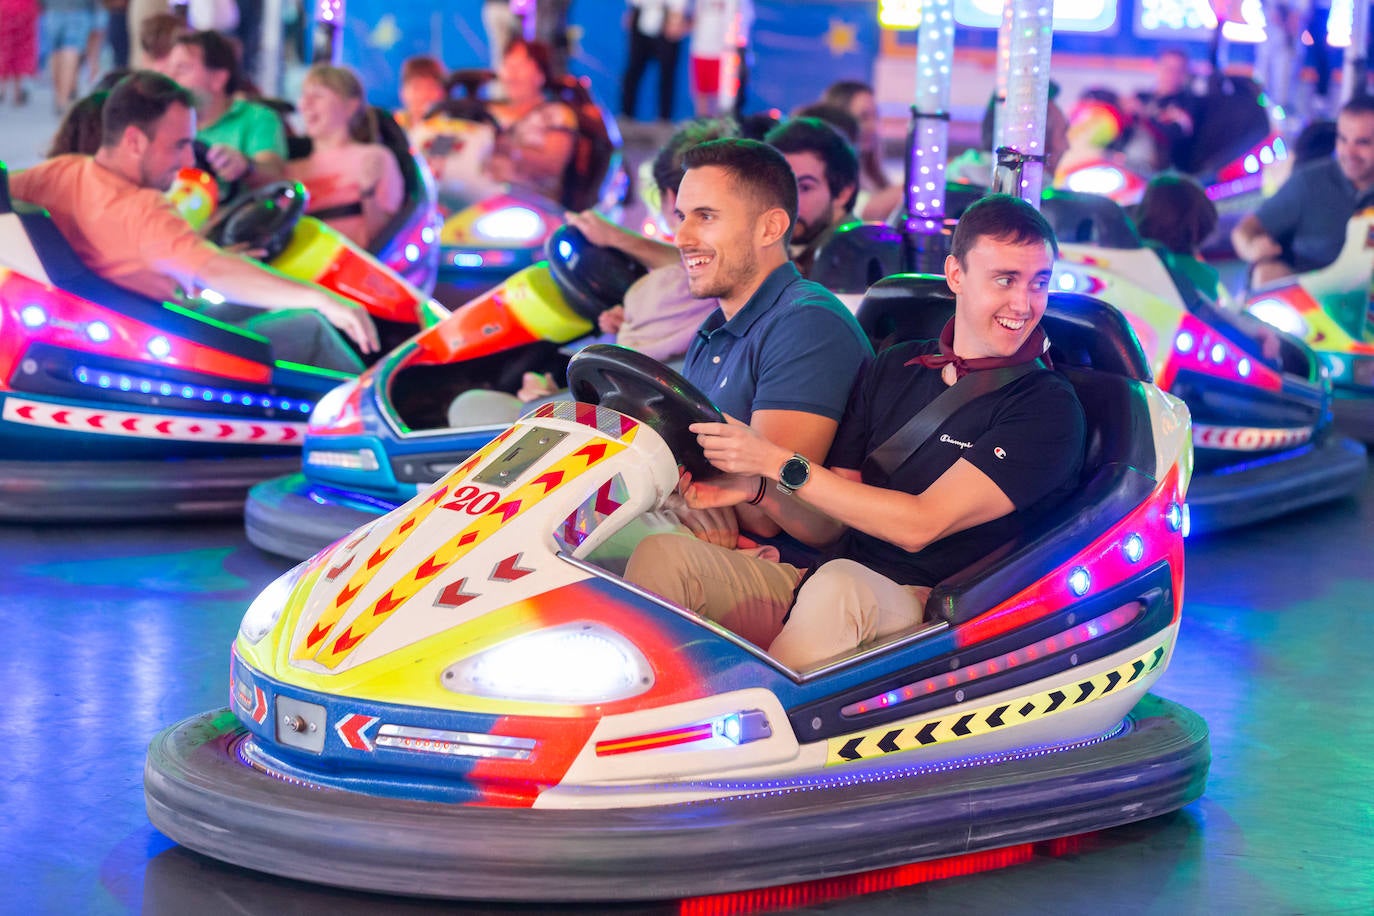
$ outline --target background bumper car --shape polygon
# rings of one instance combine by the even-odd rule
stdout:
[[[407,500],[487,443],[506,423],[449,428],[448,408],[456,396],[473,389],[517,390],[524,371],[560,371],[566,360],[559,347],[593,333],[596,315],[619,301],[645,268],[619,252],[590,245],[577,230],[565,226],[549,242],[549,261],[530,266],[393,351],[360,377],[328,395],[310,419],[301,472],[267,481],[251,490],[245,512],[248,540],[265,550],[301,559]]]
[[[45,212],[10,205],[4,171],[0,168],[0,520],[40,521],[161,518],[170,516],[239,514],[248,486],[296,466],[307,417],[317,400],[346,377],[339,372],[274,362],[265,339],[201,317],[187,309],[141,296],[103,279],[86,268]]]
[[[1245,304],[1245,311],[1285,333],[1299,338],[1320,355],[1334,390],[1333,408],[1337,427],[1364,442],[1374,442],[1374,329],[1370,320],[1370,285],[1372,276],[1368,242],[1374,223],[1374,212],[1366,211],[1351,220],[1342,253],[1334,263],[1318,270],[1294,276],[1252,291]]]
[[[582,403],[550,403],[518,422],[414,499],[293,569],[262,593],[246,614],[232,654],[231,707],[176,724],[152,741],[144,775],[150,820],[174,841],[219,859],[279,875],[376,891],[488,899],[595,900],[690,896],[815,878],[1118,825],[1175,810],[1201,795],[1210,758],[1205,722],[1147,692],[1167,666],[1178,631],[1183,575],[1182,504],[1190,469],[1187,408],[1151,384],[1145,361],[1120,315],[1094,299],[1063,295],[1046,314],[1056,362],[1077,387],[1089,422],[1089,453],[1080,490],[1038,528],[936,588],[933,618],[914,630],[806,672],[791,671],[728,631],[637,589],[598,565],[599,554],[674,490],[679,466],[706,467],[685,424],[717,413],[674,372],[613,347],[585,350],[569,372]],[[949,301],[919,277],[883,281],[887,302],[948,315]]]
[[[594,208],[613,216],[628,194],[628,176],[623,166],[621,133],[614,118],[594,100],[588,79],[565,76],[555,89],[555,97],[573,109],[578,121],[576,142],[563,179],[564,199],[553,200],[510,186],[474,198],[473,191],[441,185],[439,199],[444,218],[440,235],[439,296],[447,305],[460,304],[539,260],[550,237],[564,222],[564,212]],[[457,96],[438,111],[439,120],[491,123],[477,92],[495,74],[485,70],[463,70],[450,78]]]

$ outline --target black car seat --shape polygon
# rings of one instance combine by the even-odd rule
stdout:
[[[1157,470],[1153,429],[1144,387],[1152,381],[1149,365],[1123,314],[1100,300],[1079,294],[1053,293],[1042,323],[1052,344],[1050,354],[1056,368],[1072,382],[1085,412],[1087,435],[1084,466],[1078,489],[1064,502],[1004,546],[936,586],[926,605],[933,613],[955,625],[974,618],[1027,587],[1086,548],[1096,538],[1139,505],[1154,487]],[[865,299],[856,317],[865,329],[895,328],[902,337],[933,337],[953,313],[954,297],[941,277],[901,274],[878,282]]]
[[[4,165],[0,163],[0,214],[15,214],[29,239],[41,265],[55,286],[103,307],[220,351],[262,364],[272,365],[271,349],[265,340],[248,332],[201,319],[180,309],[169,309],[163,303],[114,283],[95,273],[80,258],[45,210],[12,200],[8,186],[8,173]]]
[[[1243,155],[1265,139],[1270,131],[1268,114],[1260,99],[1262,91],[1258,84],[1246,77],[1227,74],[1216,74],[1209,80],[1207,93],[1203,96],[1199,116],[1195,125],[1187,171],[1195,175],[1209,177],[1221,167]]]
[[[1046,192],[1041,201],[1040,211],[1051,224],[1060,243],[1092,244],[1103,248],[1139,249],[1144,243],[1123,207],[1106,196],[1087,193],[1055,189]]]
[[[555,96],[573,111],[577,119],[577,134],[572,155],[564,172],[562,205],[569,210],[578,211],[594,206],[602,196],[602,189],[608,177],[621,167],[618,130],[592,98],[589,79],[570,76],[563,77],[555,88]]]

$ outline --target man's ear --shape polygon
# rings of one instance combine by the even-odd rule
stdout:
[[[147,134],[137,126],[131,124],[125,128],[119,145],[137,159],[141,159],[145,153],[151,141]]]
[[[841,213],[847,213],[853,209],[857,198],[858,190],[858,186],[854,184],[850,184],[842,187],[839,193],[833,196],[832,200],[837,203]]]
[[[779,207],[773,207],[764,211],[759,218],[758,226],[762,247],[767,247],[779,243],[785,238],[791,223],[790,219],[786,211]]]
[[[957,258],[952,255],[948,255],[945,260],[944,267],[945,276],[948,284],[952,292],[959,294],[963,279],[963,273],[962,268]]]

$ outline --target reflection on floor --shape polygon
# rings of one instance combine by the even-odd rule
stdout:
[[[1206,797],[1178,814],[1041,850],[1022,865],[824,904],[825,911],[959,913],[1015,910],[1020,913],[1100,912],[1145,913],[1369,911],[1374,905],[1374,833],[1368,794],[1374,783],[1374,715],[1368,702],[1374,665],[1374,563],[1374,481],[1371,477],[1359,502],[1350,500],[1222,538],[1190,541],[1185,620],[1176,657],[1156,692],[1198,710],[1210,723],[1214,761]],[[0,791],[0,867],[6,911],[72,913],[478,912],[492,909],[376,898],[247,873],[178,849],[149,826],[143,809],[141,770],[148,738],[166,724],[226,701],[227,654],[241,614],[254,594],[288,565],[248,546],[238,524],[190,527],[0,528],[5,584],[0,616],[6,651],[0,675],[7,764]],[[655,905],[620,912],[707,911]]]

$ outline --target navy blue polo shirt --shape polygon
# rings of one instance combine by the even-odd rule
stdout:
[[[804,279],[790,261],[776,268],[734,317],[727,320],[719,306],[704,320],[686,354],[683,375],[706,394],[720,410],[748,424],[755,410],[790,410],[815,414],[839,421],[855,379],[872,355],[871,345],[852,314],[823,285]]]
[[[1261,203],[1255,214],[1262,227],[1283,247],[1285,260],[1299,273],[1324,267],[1337,259],[1346,241],[1347,224],[1354,214],[1374,204],[1374,189],[1360,194],[1341,170],[1333,157],[1297,169],[1274,195]]]

